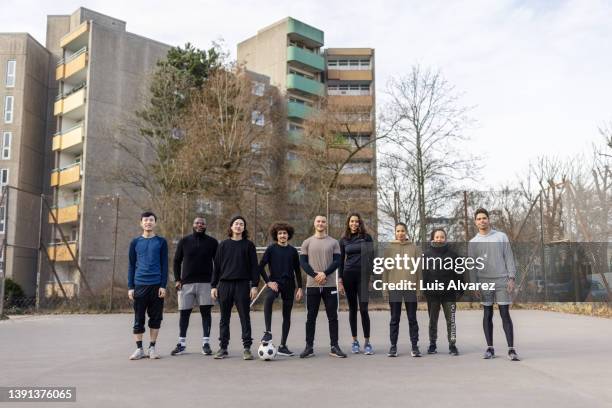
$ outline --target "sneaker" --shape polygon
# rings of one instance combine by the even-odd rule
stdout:
[[[456,346],[454,344],[449,346],[449,354],[453,356],[458,356],[459,354],[459,352]]]
[[[263,336],[261,340],[261,343],[267,343],[271,341],[272,339],[272,334],[270,332],[266,331]]]
[[[148,357],[151,359],[158,359],[160,358],[159,354],[157,354],[154,345],[153,347],[149,347],[148,353]]]
[[[339,347],[339,346],[335,345],[337,346],[332,346],[330,350],[330,356],[336,357],[339,358],[346,358],[347,356]]]
[[[137,348],[129,358],[129,360],[138,360],[146,357],[144,352],[142,348]]]
[[[210,343],[204,343],[202,347],[202,354],[205,355],[213,355],[212,350],[209,344]]]
[[[488,347],[483,356],[483,359],[490,359],[495,358],[495,354],[494,349],[493,347]]]
[[[246,348],[243,351],[243,360],[253,360],[253,356],[250,349]]]
[[[387,354],[388,357],[396,357],[398,356],[397,347],[396,345],[392,345],[390,348],[388,353]]]
[[[353,354],[357,354],[360,353],[360,345],[358,340],[354,340],[351,347],[351,350]]]
[[[179,342],[171,352],[172,357],[173,356],[180,355],[184,353],[186,349],[186,346],[182,345]]]
[[[511,361],[520,361],[520,360],[514,348],[510,348],[508,351],[508,359]]]
[[[437,347],[435,343],[431,343],[428,348],[427,353],[428,354],[436,354],[437,352]]]
[[[286,345],[280,345],[277,350],[277,354],[283,356],[294,356],[294,353],[288,349]]]
[[[215,353],[214,358],[215,359],[223,359],[227,357],[228,356],[228,352],[227,349],[223,348],[221,348]]]
[[[411,352],[411,356],[414,357],[420,357],[422,356],[420,351],[418,347],[419,346],[413,346]]]
[[[302,358],[307,358],[311,356],[314,356],[314,351],[312,346],[306,346],[304,350],[300,355],[299,357]]]
[[[372,345],[369,342],[364,345],[364,354],[367,355],[373,355],[374,353],[374,349]]]

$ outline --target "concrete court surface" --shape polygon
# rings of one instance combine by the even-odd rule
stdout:
[[[328,332],[325,314],[321,309],[318,320],[314,357],[302,360],[297,357],[281,358],[271,362],[241,360],[239,317],[234,313],[231,324],[230,359],[216,360],[199,354],[201,329],[199,313],[192,314],[188,338],[188,354],[175,357],[168,355],[177,341],[178,314],[165,314],[157,347],[162,356],[160,360],[129,361],[128,357],[134,348],[131,332],[132,316],[128,314],[98,315],[62,315],[14,317],[0,323],[0,386],[77,386],[77,403],[0,403],[0,408],[11,406],[90,407],[313,407],[492,407],[612,407],[612,320],[542,311],[513,310],[512,315],[515,324],[516,344],[522,362],[510,362],[505,357],[506,348],[499,314],[495,316],[495,343],[499,357],[493,360],[482,360],[483,342],[481,311],[457,311],[458,347],[462,355],[456,357],[448,356],[445,326],[440,322],[438,348],[440,353],[419,358],[410,358],[407,322],[404,314],[401,324],[399,358],[387,358],[389,312],[371,312],[372,340],[377,352],[374,356],[350,355],[346,360],[328,357]],[[288,345],[297,354],[304,348],[304,310],[295,310]],[[350,335],[347,312],[340,313],[340,343],[345,352],[350,351]],[[426,312],[418,311],[421,350],[425,351],[428,341]],[[263,331],[263,313],[252,312],[253,336],[257,342]],[[274,311],[273,331],[277,345],[280,335],[280,312]],[[218,337],[218,314],[214,312],[212,337]]]

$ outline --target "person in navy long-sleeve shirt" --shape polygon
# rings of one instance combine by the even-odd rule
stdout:
[[[131,241],[129,251],[128,286],[128,296],[133,302],[135,316],[134,320],[133,331],[137,347],[136,351],[130,356],[130,360],[137,360],[145,357],[142,346],[142,340],[145,329],[145,314],[149,315],[148,325],[150,329],[150,343],[148,357],[152,359],[160,358],[155,349],[156,341],[163,316],[163,306],[168,276],[168,248],[167,241],[163,238],[155,235],[156,216],[151,212],[146,212],[141,215],[141,225],[143,229],[143,234]]]

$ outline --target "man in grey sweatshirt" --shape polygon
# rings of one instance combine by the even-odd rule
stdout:
[[[483,327],[487,345],[483,358],[490,359],[495,357],[493,342],[493,304],[497,302],[499,309],[508,346],[508,358],[512,361],[520,361],[514,347],[513,325],[509,311],[515,286],[516,268],[510,243],[507,234],[491,229],[488,210],[481,208],[475,211],[475,223],[478,229],[477,235],[469,241],[468,256],[474,259],[481,257],[484,268],[472,271],[470,280],[482,283],[494,284],[494,289],[477,292],[484,310]]]

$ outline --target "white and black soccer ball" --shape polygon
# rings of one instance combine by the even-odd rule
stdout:
[[[277,352],[276,348],[273,343],[269,342],[265,342],[267,343],[261,343],[258,349],[258,355],[261,360],[266,361],[270,361],[274,359],[275,359]]]

